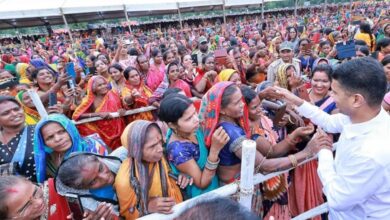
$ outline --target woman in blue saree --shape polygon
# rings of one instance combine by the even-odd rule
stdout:
[[[40,121],[35,127],[34,148],[36,167],[37,182],[41,183],[50,177],[54,177],[57,169],[64,158],[68,157],[71,152],[90,152],[102,155],[107,155],[107,147],[97,134],[95,134],[85,137],[81,137],[76,127],[72,121],[65,116],[60,114],[51,114]]]
[[[211,142],[210,153],[206,147],[203,133],[199,127],[199,122],[198,115],[191,100],[180,94],[171,94],[164,98],[161,103],[159,115],[160,119],[168,124],[169,128],[167,135],[166,146],[168,160],[171,168],[174,175],[185,174],[189,177],[193,178],[193,184],[186,187],[186,194],[187,198],[191,198],[212,190],[218,188],[218,179],[215,174],[220,160],[218,156],[220,149],[225,145],[229,138],[226,133],[222,128],[218,130],[212,138]]]

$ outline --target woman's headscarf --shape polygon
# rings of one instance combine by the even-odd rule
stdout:
[[[221,71],[218,75],[218,76],[215,81],[218,82],[229,81],[229,80],[233,74],[237,72],[236,70],[232,69],[225,69]]]
[[[224,91],[228,87],[234,84],[233,82],[219,82],[212,87],[203,97],[202,99],[199,117],[200,117],[200,121],[204,134],[206,141],[206,146],[209,147],[211,146],[211,139],[214,132],[217,127],[219,122],[219,118],[221,107],[221,103]],[[241,127],[249,137],[250,134],[249,129],[249,123],[248,112],[245,104],[244,107],[244,115],[239,119],[239,123]]]
[[[18,63],[16,66],[16,71],[19,75],[20,76],[19,83],[26,84],[31,84],[31,81],[28,79],[27,74],[27,69],[29,66],[29,64],[25,63]]]
[[[276,78],[277,82],[278,82],[280,87],[287,89],[289,89],[289,86],[287,76],[287,69],[291,67],[293,67],[295,69],[294,65],[290,64],[281,64],[278,69],[277,71]]]
[[[102,155],[107,154],[107,151],[104,151],[105,145],[103,142],[95,138],[94,139],[82,138],[79,133],[74,123],[69,119],[65,116],[61,114],[51,114],[41,120],[35,127],[34,140],[34,150],[36,167],[37,179],[39,183],[44,181],[46,178],[46,154],[50,154],[54,151],[46,145],[41,131],[42,127],[43,127],[50,122],[55,122],[61,125],[68,133],[70,137],[72,142],[72,146],[66,151],[65,157],[69,156],[70,153],[75,152],[89,152],[98,153]]]
[[[88,110],[93,103],[95,99],[95,95],[93,92],[93,87],[96,80],[96,79],[101,78],[108,84],[108,82],[104,77],[99,75],[94,75],[96,76],[92,76],[88,82],[86,91],[87,93],[85,97],[83,98],[81,103],[76,109],[73,115],[72,119],[74,120],[78,120],[81,115]],[[112,112],[110,111],[105,111],[101,110],[104,112]]]
[[[4,66],[4,70],[8,71],[10,73],[15,77],[17,78],[19,77],[16,71],[16,69],[15,65],[11,64],[7,64]]]
[[[317,58],[313,63],[313,70],[317,67],[319,62],[324,61],[326,61],[328,65],[329,64],[330,64],[328,59],[324,58]]]
[[[150,172],[149,168],[150,163],[145,163],[142,159],[142,154],[144,145],[146,141],[145,139],[148,128],[153,125],[159,128],[156,123],[144,120],[136,120],[129,124],[125,129],[121,137],[122,145],[128,149],[128,153],[131,160],[130,171],[130,183],[134,188],[135,193],[137,197],[140,216],[147,214],[147,208],[149,195],[149,186],[153,180],[149,178]],[[166,175],[165,175],[167,171],[164,170],[164,166],[162,166],[162,158],[158,163],[160,171],[160,178],[161,182],[162,194],[164,196],[168,195],[167,188],[168,190],[168,179]],[[138,174],[138,179],[133,174],[136,170]]]
[[[23,95],[28,91],[22,90],[24,91],[20,91],[16,96],[16,99],[19,101],[23,108],[25,116],[25,121],[27,125],[34,125],[38,123],[41,118],[39,114],[36,110],[31,108],[27,106],[23,103]]]

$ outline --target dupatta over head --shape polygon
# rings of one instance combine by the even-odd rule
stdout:
[[[46,145],[41,131],[42,127],[51,122],[55,122],[61,125],[68,133],[72,141],[72,145],[65,154],[65,157],[69,156],[70,153],[75,152],[84,152],[82,151],[97,153],[97,154],[106,155],[107,153],[106,147],[104,143],[95,136],[88,137],[82,138],[79,133],[74,123],[65,116],[61,114],[51,114],[44,118],[37,124],[35,128],[34,141],[34,149],[36,166],[37,182],[42,183],[46,178],[46,158],[47,154],[53,153],[53,150]]]
[[[28,91],[20,91],[16,96],[16,98],[22,106],[24,111],[25,119],[26,124],[29,125],[34,125],[38,123],[41,118],[41,117],[38,112],[34,109],[31,108],[27,106],[23,103],[23,95]]]
[[[91,134],[98,133],[107,145],[113,150],[120,146],[120,136],[124,128],[124,122],[122,118],[116,118],[112,119],[105,119],[89,123],[81,124],[77,126],[82,136],[86,136]],[[103,78],[108,85],[107,80],[101,76],[94,76],[88,81],[87,90],[87,95],[83,98],[81,103],[76,109],[73,115],[72,120],[78,120],[82,114],[86,113],[91,112],[90,109],[94,102],[95,96],[92,89],[95,82],[97,78]],[[94,112],[116,112],[122,108],[121,100],[116,92],[109,90],[99,105]]]
[[[206,142],[206,146],[209,148],[211,146],[211,142],[212,136],[219,123],[219,118],[221,107],[221,103],[223,94],[226,88],[235,84],[232,82],[219,82],[212,87],[203,97],[201,103],[200,114],[199,114],[201,126],[202,127]],[[249,120],[248,111],[246,105],[244,105],[244,113],[243,117],[239,118],[238,122],[241,127],[245,132],[248,138],[250,137]],[[237,87],[238,91],[240,89]]]
[[[147,135],[146,133],[151,126],[154,126],[161,131],[157,124],[153,122],[142,120],[136,120],[128,125],[125,129],[121,137],[122,143],[128,150],[130,162],[129,174],[130,180],[130,185],[136,195],[128,195],[135,197],[136,203],[131,206],[135,206],[140,216],[148,214],[148,207],[149,195],[151,192],[155,195],[157,194],[163,197],[173,197],[177,201],[182,201],[182,197],[179,188],[169,179],[168,175],[169,167],[163,155],[160,161],[153,163],[143,161],[142,156],[143,148],[146,141],[145,139]]]

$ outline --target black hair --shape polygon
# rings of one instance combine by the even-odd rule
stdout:
[[[215,57],[211,54],[208,55],[202,58],[202,64],[205,65],[207,60],[208,59],[212,57]]]
[[[175,60],[173,62],[169,63],[167,67],[166,73],[168,76],[170,69],[174,66],[180,67],[179,66],[179,62]]]
[[[241,91],[244,98],[246,104],[249,105],[253,99],[255,99],[257,95],[257,93],[252,89],[248,86],[244,85],[243,85],[241,86],[240,87]]]
[[[321,48],[326,45],[331,45],[331,43],[329,41],[325,40],[326,41],[322,41],[319,43],[319,47]]]
[[[123,71],[123,67],[118,63],[116,63],[112,64],[108,69],[108,72],[110,72],[110,69],[113,68],[119,70],[121,73]]]
[[[138,74],[140,74],[139,70],[137,68],[130,66],[126,68],[123,73],[125,79],[128,80],[129,78],[129,76],[130,72],[134,70],[138,72]]]
[[[95,59],[93,63],[93,66],[96,67],[96,63],[100,61],[107,65],[109,65],[107,63],[102,60],[96,59]]]
[[[247,68],[245,76],[247,81],[248,80],[249,80],[257,74],[257,72],[256,65],[254,64],[250,64]]]
[[[95,61],[96,57],[97,56],[95,56],[91,54],[92,55],[88,55],[86,58],[87,60],[87,58],[91,60],[93,63]]]
[[[327,76],[330,81],[332,80],[332,75],[333,71],[332,67],[328,64],[320,64],[316,66],[313,70],[311,76],[313,77],[316,72],[322,72],[326,73]]]
[[[237,87],[235,84],[232,84],[225,88],[225,89],[222,96],[221,103],[221,108],[224,108],[230,103],[231,99],[231,95],[235,93],[233,92],[236,92],[238,88]]]
[[[0,104],[4,102],[8,102],[6,101],[12,102],[19,106],[20,107],[22,107],[20,103],[15,99],[16,98],[12,96],[8,96],[0,95]]]
[[[174,53],[170,50],[166,50],[163,54],[163,60],[166,61],[168,57],[168,54],[171,53],[173,54]]]
[[[81,174],[81,169],[88,164],[90,164],[94,162],[98,162],[99,159],[96,156],[92,155],[88,155],[78,154],[80,155],[75,155],[71,157],[70,157],[63,162],[58,169],[57,174],[57,178],[59,178],[63,184],[67,186],[72,188],[79,189],[83,188],[82,186],[82,182],[83,178]]]
[[[188,208],[175,219],[185,220],[202,219],[207,219],[220,220],[229,219],[252,220],[260,220],[261,218],[257,216],[235,201],[229,198],[223,197],[216,197],[204,200],[200,200],[193,205]]]
[[[390,63],[390,55],[388,55],[384,57],[381,62],[382,65],[385,66]]]
[[[365,99],[367,103],[370,107],[375,107],[380,106],[386,92],[387,82],[385,75],[383,66],[376,60],[370,57],[363,57],[365,58],[354,59],[341,64],[338,66],[332,75],[333,79],[338,81],[342,88],[351,93],[358,93],[362,95]]]
[[[386,37],[381,39],[377,42],[376,49],[378,51],[382,50],[381,49],[390,45],[390,38]]]
[[[130,48],[129,51],[129,55],[132,56],[138,56],[139,54],[137,50],[137,49],[134,48]]]
[[[151,55],[154,59],[160,52],[160,50],[156,48],[155,48],[151,51]]]
[[[364,56],[368,56],[370,53],[369,48],[367,46],[363,46],[357,45],[359,46],[355,46],[355,50],[358,51],[362,52],[362,53],[366,55]]]
[[[179,94],[177,93],[182,92],[182,90],[178,88],[168,88],[164,93],[162,99],[163,99],[168,96],[174,94]]]
[[[32,79],[36,79],[38,74],[41,70],[46,70],[50,72],[48,73],[51,73],[54,77],[54,74],[46,67],[40,67],[38,68],[37,68],[33,71],[31,75]]]
[[[104,56],[107,61],[109,62],[110,60],[108,55],[103,53],[100,54],[96,56],[98,57],[95,58],[99,59],[99,57]]]
[[[375,45],[374,44],[373,35],[371,29],[370,24],[366,22],[363,22],[361,23],[359,28],[360,28],[361,33],[365,33],[369,35],[370,39],[370,48],[374,48]]]
[[[8,217],[8,207],[5,202],[10,194],[8,191],[11,187],[16,185],[18,182],[27,180],[20,176],[2,176],[0,179],[0,219],[7,219]]]
[[[300,46],[302,42],[306,41],[310,44],[311,43],[310,39],[306,38],[301,38],[298,43],[298,46]]]
[[[161,120],[167,123],[171,122],[172,123],[177,123],[178,120],[182,117],[184,113],[192,103],[192,101],[187,97],[181,94],[170,94],[172,95],[168,95],[161,101],[158,115],[160,119]]]
[[[367,46],[367,43],[363,40],[355,40],[355,45],[363,46]]]

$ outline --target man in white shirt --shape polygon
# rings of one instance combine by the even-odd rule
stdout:
[[[383,67],[374,59],[367,57],[352,60],[342,64],[337,68],[332,76],[332,90],[331,95],[335,101],[340,113],[335,115],[329,115],[318,108],[302,100],[286,90],[280,88],[276,90],[283,95],[286,100],[296,105],[299,113],[329,133],[341,133],[339,141],[332,146],[336,151],[335,160],[330,149],[326,147],[317,147],[319,164],[318,173],[323,185],[323,191],[327,198],[329,207],[329,219],[343,219],[347,220],[362,219],[380,219],[386,220],[390,219],[390,145],[389,141],[390,133],[390,117],[381,106],[386,89],[386,80]]]

